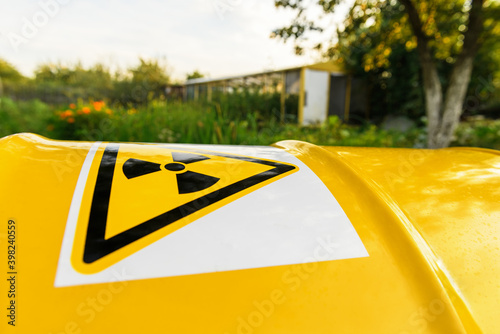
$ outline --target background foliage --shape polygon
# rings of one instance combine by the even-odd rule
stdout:
[[[145,60],[140,58],[137,66],[130,68],[123,72],[111,73],[110,69],[101,64],[96,64],[89,68],[85,68],[80,64],[67,65],[50,63],[41,65],[35,70],[34,78],[25,78],[7,62],[0,60],[0,77],[3,83],[3,95],[15,100],[29,100],[36,99],[54,105],[68,104],[80,99],[87,100],[91,99],[96,100],[107,99],[113,103],[125,106],[147,104],[151,99],[160,98],[164,95],[165,89],[170,80],[168,69],[161,61],[155,59],[151,60]]]
[[[315,17],[308,16],[308,12],[314,3],[326,16],[333,13],[340,0],[320,0],[311,2],[294,0],[275,0],[276,7],[294,10],[298,15],[290,25],[276,29],[270,36],[286,40],[291,38],[296,40],[296,52],[300,54],[309,48],[317,49],[326,59],[332,59],[346,66],[353,74],[366,80],[369,84],[370,112],[373,121],[378,122],[388,115],[405,115],[419,122],[425,114],[424,97],[419,59],[416,48],[417,42],[408,23],[408,17],[404,7],[399,0],[356,0],[352,6],[347,17],[334,36],[324,36],[325,26]],[[500,116],[500,2],[487,0],[483,6],[484,28],[480,41],[482,45],[475,59],[475,64],[464,105],[464,117],[480,114],[493,118]],[[468,1],[426,0],[414,2],[422,18],[424,31],[429,41],[431,50],[436,59],[441,82],[445,89],[453,65],[462,48],[468,15]],[[312,46],[311,40],[320,40],[325,41]]]
[[[343,123],[335,116],[320,126],[300,127],[292,123],[281,124],[277,118],[265,118],[259,109],[249,109],[237,116],[233,109],[216,103],[185,103],[177,101],[153,100],[148,104],[138,108],[106,105],[103,101],[85,102],[81,101],[57,108],[48,105],[38,100],[16,102],[8,98],[2,98],[0,105],[0,137],[21,132],[32,132],[54,139],[95,141],[99,140],[114,141],[225,144],[267,145],[283,140],[292,139],[305,141],[319,145],[342,146],[413,147],[425,147],[425,129],[416,127],[404,132],[384,130],[370,123],[355,126]],[[477,119],[460,124],[453,146],[476,146],[500,149],[500,120]]]
[[[182,102],[178,97],[170,97],[166,92],[167,85],[173,84],[168,67],[164,61],[139,59],[137,65],[122,71],[112,71],[104,65],[99,64],[86,68],[80,64],[41,64],[32,77],[25,77],[10,64],[0,59],[0,137],[20,132],[34,132],[54,139],[77,140],[92,140],[267,145],[286,139],[302,140],[321,145],[343,145],[397,147],[425,147],[426,139],[424,108],[424,97],[414,39],[407,25],[404,10],[398,1],[356,0],[344,23],[338,30],[338,41],[316,46],[325,56],[345,65],[355,76],[363,78],[369,83],[370,112],[371,118],[357,125],[345,124],[333,117],[321,125],[302,127],[296,125],[296,115],[291,114],[281,123],[280,94],[268,92],[263,94],[251,89],[241,89],[231,94],[213,94],[211,102]],[[464,106],[464,116],[451,145],[500,148],[500,95],[500,4],[487,0],[485,30],[482,36],[482,47],[476,58],[476,64]],[[456,2],[440,0],[419,2],[420,8],[430,14],[425,17],[425,32],[435,39],[432,48],[438,59],[439,72],[444,86],[463,39],[463,15],[457,11],[465,5],[463,0]],[[406,132],[385,130],[380,125],[387,116],[404,116],[414,121],[415,126]],[[305,33],[304,26],[320,32],[314,21],[306,20],[274,33],[298,36]],[[297,110],[298,97],[292,95],[286,99],[287,110]],[[334,1],[318,1],[326,12],[333,10]],[[198,70],[186,75],[188,79],[202,78],[204,74]],[[274,3],[292,3],[285,0]]]

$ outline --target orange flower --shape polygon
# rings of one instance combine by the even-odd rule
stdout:
[[[112,114],[112,110],[108,108],[108,110],[107,108],[105,112],[107,113],[105,114],[111,115]]]
[[[76,105],[72,103],[72,104],[69,105],[70,110],[71,109],[75,109],[76,107]]]
[[[60,114],[60,118],[62,119],[66,119],[68,117],[73,116],[73,112],[71,110],[67,110],[65,111]]]
[[[76,120],[72,117],[69,117],[67,120],[68,123],[74,123],[75,121]]]
[[[101,111],[105,104],[103,101],[96,101],[94,102],[93,103],[94,109],[97,111]]]
[[[84,107],[83,109],[82,107],[82,112],[85,114],[89,114],[91,112],[90,108],[86,107]]]

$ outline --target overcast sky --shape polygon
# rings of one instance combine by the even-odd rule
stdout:
[[[293,66],[313,62],[317,56],[311,54],[304,57],[294,56],[292,43],[286,44],[269,38],[271,30],[289,22],[294,13],[275,9],[273,0],[191,0],[187,1],[159,0],[105,0],[0,0],[0,57],[8,61],[26,75],[31,75],[38,64],[50,62],[74,63],[79,60],[86,66],[99,62],[112,67],[125,68],[136,65],[139,57],[165,59],[175,78],[182,80],[188,72],[197,70],[215,77]]]

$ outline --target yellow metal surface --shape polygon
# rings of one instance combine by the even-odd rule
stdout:
[[[208,84],[207,87],[207,101],[211,102],[212,100],[212,92],[213,86],[212,84]]]
[[[344,73],[346,72],[344,67],[337,63],[333,62],[325,62],[321,63],[318,63],[305,66],[305,68],[311,69],[314,70],[319,70],[333,72],[340,73]]]
[[[286,80],[286,72],[281,73],[281,80],[282,84],[280,92],[280,121],[283,125],[285,121],[285,117],[286,109],[285,111],[286,98],[287,92],[286,94],[287,89]],[[266,87],[264,84],[264,88]]]
[[[328,75],[327,94],[325,110],[325,120],[328,120],[329,115],[330,103],[331,93],[330,95],[331,87],[331,81],[332,75],[330,74]]]
[[[465,326],[471,331],[478,327],[486,333],[500,333],[500,220],[500,157],[497,151],[476,149],[416,150],[399,150],[352,148],[348,149],[334,148],[324,148],[333,154],[342,158],[365,180],[370,180],[371,186],[390,198],[403,216],[411,225],[407,229],[422,245],[420,249],[426,249],[428,264],[434,271],[443,285],[445,293],[452,299],[453,305]]]
[[[298,103],[298,123],[299,125],[303,125],[304,117],[304,106],[306,102],[306,98],[305,83],[305,68],[301,68],[300,73],[300,87]]]
[[[16,225],[16,326],[8,325],[10,281],[5,264],[0,282],[2,317],[0,333],[332,333],[500,333],[500,270],[499,227],[500,157],[493,151],[453,149],[435,151],[320,147],[300,142],[288,141],[275,144],[297,157],[318,175],[343,208],[367,250],[370,257],[184,276],[55,288],[54,282],[65,225],[80,169],[92,143],[51,141],[34,135],[18,135],[0,139],[0,197],[1,247],[6,265],[9,225]]]

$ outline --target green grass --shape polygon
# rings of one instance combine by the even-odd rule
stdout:
[[[355,126],[344,124],[337,118],[333,117],[320,126],[300,127],[294,124],[280,124],[276,118],[265,116],[258,110],[245,112],[240,115],[226,106],[215,103],[205,104],[174,102],[158,100],[138,109],[106,106],[98,110],[90,103],[79,102],[74,106],[51,107],[39,101],[17,102],[3,97],[0,101],[0,137],[21,132],[31,132],[55,139],[67,140],[153,142],[178,143],[269,145],[278,141],[290,139],[306,141],[318,145],[346,146],[403,147],[423,147],[425,140],[425,130],[416,128],[405,133],[380,129],[373,125]],[[457,138],[452,145],[459,146],[473,146],[500,149],[500,121],[480,121],[462,123],[457,131]]]
[[[37,100],[33,100],[25,102],[15,102],[7,98],[0,98],[0,137],[20,132],[32,132],[48,136],[47,121],[53,114],[53,110],[47,105]]]

